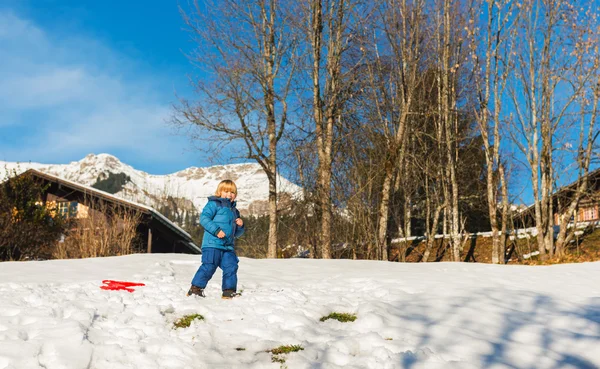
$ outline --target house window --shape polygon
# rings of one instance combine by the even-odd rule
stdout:
[[[57,213],[61,216],[65,217],[66,218],[71,218],[76,216],[77,214],[78,203],[74,201],[72,202],[64,201],[66,202],[58,202],[57,205]]]
[[[594,206],[592,207],[588,207],[583,209],[583,221],[589,221],[598,219],[598,207]]]

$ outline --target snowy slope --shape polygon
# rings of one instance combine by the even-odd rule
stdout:
[[[155,254],[95,259],[0,263],[0,369],[34,369],[275,368],[373,368],[447,369],[490,368],[600,368],[600,263],[590,263],[541,267],[454,263],[409,264],[368,261],[291,259],[281,260],[258,260],[241,258],[238,289],[243,291],[243,297],[231,300],[220,300],[220,272],[216,273],[207,290],[207,299],[184,296],[201,258],[189,255]],[[100,290],[101,280],[108,278],[146,283],[133,292]],[[281,345],[301,345],[304,350],[283,356],[285,364],[273,363],[271,354],[266,351]],[[202,314],[206,320],[193,323],[189,328],[173,329],[173,322],[185,314]],[[350,323],[319,319],[333,312],[354,313],[358,319]]]
[[[115,194],[120,197],[154,207],[163,202],[166,195],[187,200],[198,209],[204,206],[208,196],[213,195],[218,183],[224,179],[231,179],[235,181],[238,187],[238,208],[245,214],[266,214],[268,195],[268,180],[261,167],[257,163],[234,164],[201,168],[193,167],[167,175],[154,175],[141,171],[121,162],[118,158],[108,154],[90,154],[81,160],[67,164],[52,164],[0,162],[0,171],[4,172],[4,168],[15,169],[22,171],[33,168],[85,185],[91,186],[99,179],[106,179],[110,173],[116,174],[123,173],[131,178],[131,182],[127,184],[123,190]],[[300,188],[279,175],[279,191],[289,193],[293,198],[300,193]]]

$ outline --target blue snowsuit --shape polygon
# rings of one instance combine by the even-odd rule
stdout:
[[[234,220],[240,217],[239,212],[236,207],[236,203],[232,202],[228,199],[215,196],[209,196],[207,205],[204,208],[200,217],[200,223],[204,229],[204,233],[202,245],[202,263],[195,275],[192,281],[192,285],[202,288],[205,288],[208,282],[212,277],[218,266],[223,270],[222,290],[237,290],[237,273],[239,260],[234,249],[234,239],[240,237],[244,232],[244,227],[238,227]],[[225,234],[225,238],[218,238],[217,235],[222,230]]]

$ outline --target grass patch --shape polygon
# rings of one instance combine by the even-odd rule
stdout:
[[[197,320],[204,320],[203,316],[199,314],[192,314],[184,316],[175,322],[174,323],[174,328],[186,328],[190,326],[192,321]]]
[[[300,351],[305,349],[299,345],[284,345],[266,351],[272,354],[272,362],[281,364],[281,368],[287,367],[283,365],[285,363],[286,359],[285,355],[291,353]]]
[[[237,351],[245,351],[246,349],[242,347],[238,347],[234,349]]]
[[[329,319],[333,319],[337,320],[341,322],[352,322],[356,320],[357,319],[356,315],[347,313],[338,313],[334,312],[326,316],[322,317],[319,321],[323,322]]]
[[[305,349],[302,346],[298,345],[283,345],[276,348],[266,351],[272,353],[273,355],[286,354],[290,353],[291,352],[297,352]]]
[[[284,364],[286,360],[286,358],[282,356],[277,355],[273,355],[272,357],[272,361],[273,363],[277,363]]]

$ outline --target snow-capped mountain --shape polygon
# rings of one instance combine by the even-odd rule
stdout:
[[[202,168],[192,167],[167,175],[154,175],[138,170],[122,162],[117,158],[108,154],[90,154],[81,160],[67,164],[52,164],[0,162],[0,171],[4,175],[5,168],[9,170],[16,169],[19,173],[32,168],[72,181],[89,186],[115,175],[127,176],[128,180],[115,195],[125,199],[158,208],[167,201],[176,201],[179,208],[188,209],[195,207],[199,212],[206,203],[207,197],[213,195],[218,183],[224,179],[232,179],[238,187],[238,208],[243,215],[259,215],[266,214],[268,209],[268,179],[259,164],[252,163],[221,165]],[[294,197],[300,194],[300,188],[283,177],[278,175],[279,193]]]

